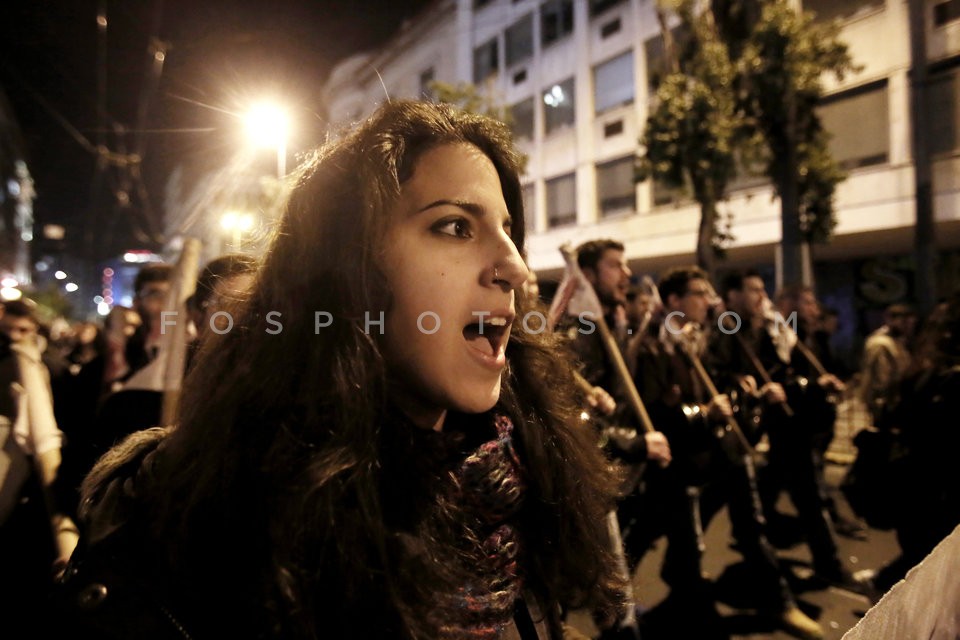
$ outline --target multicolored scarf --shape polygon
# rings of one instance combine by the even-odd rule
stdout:
[[[507,416],[491,413],[496,436],[464,454],[462,447],[441,479],[436,489],[434,507],[421,515],[434,520],[421,523],[420,532],[431,531],[447,542],[442,549],[421,549],[419,566],[430,574],[444,576],[439,584],[447,584],[448,588],[432,589],[413,597],[428,598],[431,603],[426,612],[426,626],[430,636],[451,640],[495,640],[513,618],[515,605],[521,593],[522,579],[520,569],[521,539],[514,520],[521,507],[524,495],[522,468],[512,441],[513,424]],[[420,434],[450,444],[466,434],[453,432],[454,428],[441,434]]]

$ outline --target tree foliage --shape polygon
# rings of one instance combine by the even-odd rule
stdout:
[[[513,120],[509,107],[503,105],[488,92],[481,91],[476,85],[466,82],[452,84],[439,81],[431,81],[429,88],[437,102],[451,104],[469,113],[484,115],[500,121],[509,126],[513,125]]]
[[[824,130],[816,109],[822,95],[824,74],[832,74],[839,79],[856,70],[846,45],[839,38],[839,26],[835,23],[817,23],[811,13],[798,13],[784,0],[763,3],[759,19],[744,46],[741,62],[746,101],[745,112],[753,121],[769,152],[766,171],[782,197],[786,180],[797,180],[797,217],[805,240],[820,242],[827,240],[835,225],[833,199],[836,187],[846,175],[829,151],[829,134]],[[785,166],[791,148],[796,158],[796,167]]]
[[[429,88],[436,101],[453,105],[469,113],[484,115],[499,121],[512,128],[514,121],[510,108],[492,96],[492,92],[480,90],[476,85],[466,82],[451,84],[439,81],[431,81]],[[520,154],[521,169],[525,170],[528,157],[524,154]]]
[[[641,142],[642,149],[638,164],[637,178],[643,180],[652,177],[671,187],[689,189],[702,208],[697,250],[698,264],[709,272],[714,271],[715,259],[732,237],[717,213],[717,204],[725,197],[728,184],[736,173],[737,150],[744,144],[743,119],[734,90],[736,71],[730,59],[726,45],[720,40],[711,12],[696,13],[695,0],[682,0],[673,6],[689,36],[678,58],[667,63],[674,69],[659,85]],[[665,28],[665,50],[670,58],[669,33]]]
[[[658,4],[668,56],[670,48],[664,13],[671,9],[680,19],[682,29],[688,34],[670,73],[658,87],[642,140],[637,175],[639,181],[652,177],[670,186],[689,189],[702,207],[697,254],[700,265],[711,271],[714,259],[733,238],[716,211],[716,204],[725,198],[728,185],[740,170],[762,165],[762,172],[770,177],[784,207],[784,219],[795,221],[806,240],[825,241],[835,225],[833,201],[836,186],[846,176],[828,150],[829,137],[815,111],[823,91],[823,74],[843,75],[856,70],[835,24],[814,23],[811,15],[798,13],[784,0],[660,0]]]

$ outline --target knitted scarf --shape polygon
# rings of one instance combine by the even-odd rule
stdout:
[[[513,424],[507,416],[496,414],[477,417],[462,416],[467,429],[449,417],[443,433],[423,432],[414,437],[415,445],[434,450],[425,454],[427,460],[444,470],[439,478],[432,473],[435,484],[419,483],[418,490],[424,500],[409,535],[401,534],[403,563],[413,573],[415,585],[409,601],[411,610],[421,609],[424,601],[429,603],[423,618],[423,635],[452,640],[494,640],[512,619],[522,580],[519,569],[521,542],[514,520],[522,504],[524,489],[520,463],[512,442]],[[478,426],[480,432],[495,436],[476,445]]]

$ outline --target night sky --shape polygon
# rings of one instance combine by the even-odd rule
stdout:
[[[290,146],[291,154],[317,144],[326,130],[319,90],[332,64],[346,55],[366,49],[384,40],[406,19],[428,4],[427,0],[397,1],[299,0],[26,0],[6,4],[0,16],[0,84],[21,130],[20,145],[36,184],[35,216],[38,230],[47,222],[67,226],[67,249],[96,261],[135,246],[149,246],[161,228],[164,184],[173,166],[185,162],[198,166],[217,162],[236,143],[237,113],[259,96],[278,96],[291,106],[297,129]],[[142,153],[143,192],[128,164],[97,172],[95,146],[101,141],[120,157],[138,150]],[[166,51],[158,85],[148,82],[156,42]],[[107,8],[106,55],[99,55],[98,7]],[[106,70],[105,113],[98,114],[98,69]],[[129,204],[124,203],[122,193],[129,193]]]

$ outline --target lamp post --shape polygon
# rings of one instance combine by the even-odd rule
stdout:
[[[289,118],[285,110],[275,104],[263,102],[253,106],[244,118],[249,139],[258,147],[275,148],[277,155],[277,177],[282,179],[286,172],[286,147],[290,126]]]

